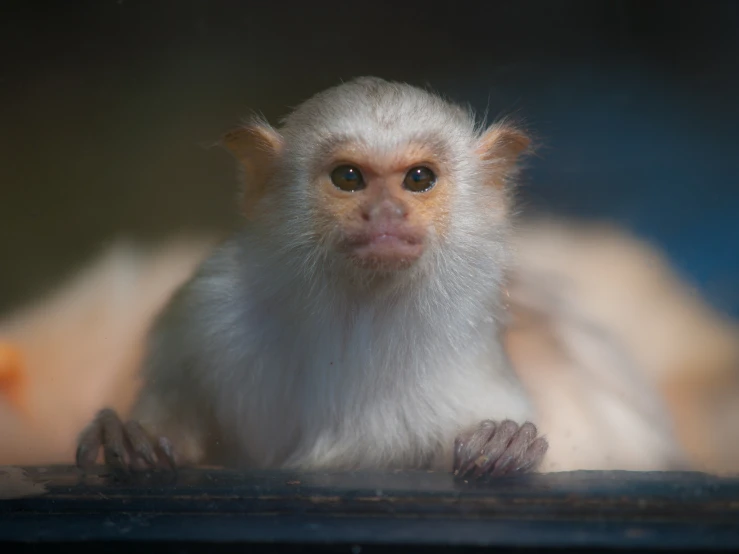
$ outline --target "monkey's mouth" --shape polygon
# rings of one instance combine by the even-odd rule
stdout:
[[[407,268],[423,254],[424,246],[422,237],[417,233],[390,231],[378,231],[347,237],[343,245],[343,249],[351,260],[358,265],[365,268],[389,271]]]

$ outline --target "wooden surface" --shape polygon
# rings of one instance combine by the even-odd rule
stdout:
[[[403,546],[456,546],[628,548],[641,551],[662,548],[702,551],[739,548],[739,479],[723,479],[697,473],[576,472],[502,479],[489,484],[455,482],[449,474],[423,472],[314,474],[275,472],[238,472],[206,469],[183,470],[176,474],[143,474],[125,482],[101,472],[83,477],[75,468],[54,466],[41,468],[0,467],[0,541],[55,543],[59,541],[123,541],[127,544],[156,542],[190,544],[205,542],[222,544],[322,545]]]

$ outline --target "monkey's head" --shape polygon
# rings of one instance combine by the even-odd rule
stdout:
[[[508,198],[506,187],[514,173],[518,155],[528,147],[529,139],[520,130],[501,122],[486,129],[479,127],[471,113],[429,92],[405,84],[391,83],[375,78],[360,78],[317,94],[294,110],[277,130],[257,119],[225,136],[224,143],[240,162],[245,174],[242,210],[257,228],[277,238],[279,248],[302,249],[312,257],[314,267],[326,264],[354,272],[394,274],[419,266],[431,267],[440,255],[451,259],[460,247],[478,249],[488,244],[499,250],[500,231],[507,220]]]

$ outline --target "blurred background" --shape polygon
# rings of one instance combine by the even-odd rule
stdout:
[[[317,91],[364,74],[430,87],[491,116],[513,115],[535,134],[539,148],[529,164],[517,196],[525,216],[549,215],[568,222],[610,222],[627,235],[590,228],[540,227],[521,237],[521,263],[534,285],[519,297],[533,299],[538,285],[570,281],[559,304],[602,326],[629,354],[659,394],[646,403],[666,402],[682,443],[701,467],[739,472],[739,217],[739,2],[544,0],[465,2],[241,2],[234,0],[79,0],[71,2],[3,1],[0,23],[0,463],[71,462],[77,434],[102,405],[125,410],[133,397],[145,332],[155,313],[219,237],[235,225],[236,164],[215,142],[255,110],[274,122]],[[578,415],[560,410],[574,400],[608,397],[630,415],[647,387],[621,367],[608,368],[602,347],[589,359],[576,358],[590,339],[583,334],[552,348],[549,334],[528,328],[508,338],[513,361],[551,425],[550,436],[571,437],[581,423],[582,453],[597,453],[596,439],[619,451],[634,433],[621,419],[598,413],[609,406],[596,400]],[[634,442],[630,459],[612,460],[617,467],[644,468],[644,455]],[[598,369],[621,383],[599,381]],[[642,430],[654,427],[652,418],[638,420]]]
[[[318,90],[367,73],[431,87],[492,115],[511,113],[525,120],[539,138],[540,151],[530,164],[520,196],[523,209],[616,221],[664,249],[678,271],[721,311],[739,316],[739,218],[739,166],[737,159],[739,108],[739,3],[732,1],[692,2],[636,0],[632,1],[399,2],[241,2],[234,0],[101,0],[62,2],[3,2],[0,33],[2,43],[0,85],[0,312],[26,301],[98,253],[114,236],[159,237],[179,230],[226,230],[232,222],[236,171],[230,157],[210,144],[255,109],[274,121]]]

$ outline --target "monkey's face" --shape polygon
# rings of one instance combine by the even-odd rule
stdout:
[[[453,185],[444,164],[431,149],[421,144],[411,144],[391,152],[374,152],[360,144],[345,144],[335,149],[316,170],[314,188],[314,208],[318,213],[316,219],[318,236],[326,237],[328,247],[358,268],[384,272],[394,272],[409,268],[421,258],[433,239],[444,234],[448,225],[450,189]]]
[[[352,278],[387,274],[420,275],[436,268],[479,263],[475,260],[498,260],[502,255],[501,234],[507,220],[507,183],[515,174],[516,160],[529,143],[526,135],[504,122],[481,130],[470,113],[420,89],[369,78],[344,84],[308,99],[285,119],[279,132],[259,119],[227,135],[224,141],[244,170],[243,212],[276,253],[286,253],[301,271],[321,268],[347,270]],[[495,268],[485,268],[486,276],[495,272]]]

